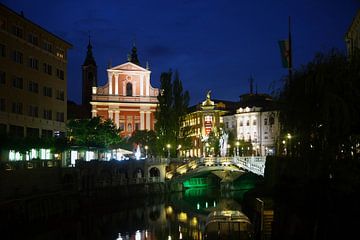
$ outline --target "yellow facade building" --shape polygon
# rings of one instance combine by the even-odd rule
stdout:
[[[211,152],[210,149],[206,149],[206,141],[209,136],[210,132],[214,131],[214,129],[219,129],[223,128],[223,118],[222,116],[226,114],[230,105],[234,104],[234,102],[222,101],[216,100],[212,101],[210,98],[210,92],[208,92],[206,99],[201,103],[190,108],[189,107],[189,112],[184,118],[182,124],[183,128],[187,127],[191,127],[191,133],[192,149],[181,149],[180,152],[181,156],[190,157],[198,157],[205,156],[207,152]]]

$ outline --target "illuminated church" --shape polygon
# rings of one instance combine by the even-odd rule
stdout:
[[[157,98],[159,90],[151,86],[150,77],[151,72],[148,67],[144,68],[140,65],[137,54],[137,49],[134,45],[126,63],[107,69],[108,81],[104,86],[96,86],[93,79],[89,79],[90,83],[86,85],[91,88],[91,111],[92,117],[100,116],[105,119],[112,119],[121,132],[121,136],[130,136],[136,130],[154,130],[155,118],[155,113],[158,102]],[[82,75],[93,76],[96,72],[90,74],[85,71]],[[89,71],[96,70],[95,68],[87,68]],[[85,81],[87,80],[85,76]]]

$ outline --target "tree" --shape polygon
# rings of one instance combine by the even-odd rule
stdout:
[[[157,134],[157,152],[161,155],[165,156],[167,151],[166,147],[169,143],[170,145],[171,154],[174,155],[179,149],[177,147],[183,143],[188,146],[190,142],[180,137],[188,137],[188,129],[184,129],[183,133],[181,126],[182,120],[186,113],[189,102],[189,94],[187,91],[183,92],[182,82],[180,80],[178,72],[176,72],[172,83],[172,71],[170,70],[167,72],[163,72],[160,77],[161,89],[158,96],[158,100],[159,102],[155,116],[157,121],[155,125],[155,130]]]
[[[139,145],[143,148],[147,147],[147,153],[151,155],[154,155],[155,153],[154,143],[156,142],[156,135],[154,131],[150,130],[138,130],[134,132],[133,133],[131,137],[130,136],[129,142],[133,144]]]
[[[291,141],[289,137],[288,153],[297,158],[304,163],[304,171],[311,177],[327,177],[334,174],[334,167],[341,159],[358,157],[357,154],[358,144],[360,113],[360,86],[359,88],[360,64],[359,59],[354,59],[350,63],[346,57],[336,51],[333,51],[326,55],[322,54],[318,54],[313,61],[295,72],[290,82],[287,83],[281,92],[279,98],[281,109],[280,116],[280,120],[282,128],[282,136],[291,135]]]
[[[87,148],[91,147],[104,148],[110,148],[115,147],[121,143],[121,139],[119,135],[119,131],[116,127],[114,123],[109,119],[104,121],[99,117],[88,119],[78,119],[72,120],[67,124],[68,130],[68,135],[71,145],[79,146]]]

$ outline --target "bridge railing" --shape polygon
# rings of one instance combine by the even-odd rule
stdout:
[[[266,160],[266,156],[253,156],[249,157],[234,157],[234,158],[233,162],[240,167],[241,167],[256,174],[263,175],[264,175],[265,165]]]

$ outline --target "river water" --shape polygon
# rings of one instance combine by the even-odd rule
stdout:
[[[207,216],[211,211],[218,210],[242,210],[241,204],[244,191],[227,192],[225,193],[213,189],[193,189],[180,193],[157,196],[152,196],[145,199],[133,199],[111,204],[98,209],[91,209],[74,218],[67,218],[60,220],[43,223],[38,223],[19,230],[12,235],[10,239],[18,239],[19,237],[27,239],[82,239],[137,240],[152,240],[156,239],[163,240],[188,239],[198,240],[203,239],[203,232]]]

